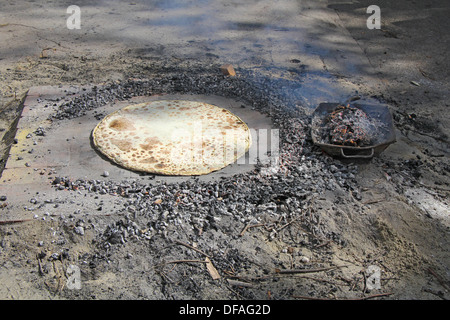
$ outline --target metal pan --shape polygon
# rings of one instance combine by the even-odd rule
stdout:
[[[343,104],[337,103],[321,103],[315,110],[312,115],[311,137],[314,144],[318,146],[329,155],[350,159],[360,158],[361,159],[367,159],[378,155],[385,150],[388,146],[396,141],[395,131],[391,114],[388,107],[380,104],[364,103],[350,103],[351,107],[358,108],[367,114],[368,117],[379,120],[383,124],[372,138],[373,143],[369,146],[359,147],[347,146],[331,144],[321,142],[321,138],[319,135],[319,130],[323,121],[330,113],[334,111],[337,106]]]

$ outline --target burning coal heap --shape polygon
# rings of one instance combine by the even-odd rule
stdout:
[[[340,105],[325,118],[325,126],[329,141],[331,144],[356,147],[367,146],[371,144],[372,134],[374,131],[373,125],[366,113],[359,109],[349,105],[345,106]]]

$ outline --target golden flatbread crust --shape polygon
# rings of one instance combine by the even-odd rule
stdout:
[[[207,103],[181,100],[160,100],[128,106],[108,115],[98,123],[92,133],[94,146],[103,154],[114,162],[130,170],[166,175],[203,175],[224,168],[246,154],[252,143],[250,131],[245,122],[228,110]]]

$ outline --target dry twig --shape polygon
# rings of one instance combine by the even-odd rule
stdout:
[[[34,220],[32,219],[22,219],[20,220],[8,220],[0,221],[0,225],[3,225],[12,224],[26,222]]]
[[[305,296],[301,296],[293,295],[292,297],[297,299],[314,300],[347,300],[351,301],[356,300],[366,300],[379,297],[388,296],[394,294],[393,292],[388,292],[390,293],[384,293],[376,294],[368,296],[357,298],[332,299],[328,298],[320,298]]]
[[[327,240],[329,241],[325,241],[325,242],[321,244],[316,246],[315,248],[319,248],[327,245],[333,242],[332,240]]]
[[[265,225],[261,223],[259,224],[255,224],[253,225],[247,224],[242,231],[241,230],[240,236],[243,236],[246,231],[251,228],[263,226]]]
[[[314,273],[318,272],[327,271],[340,268],[347,267],[346,265],[342,266],[336,266],[323,268],[309,269],[295,269],[285,270],[275,269],[275,272],[281,274],[288,274],[307,273]]]
[[[175,240],[176,243],[180,245],[182,245],[199,253],[205,256],[206,257],[210,258],[209,255],[202,251],[188,244],[178,240]]]
[[[42,276],[45,274],[43,268],[42,269],[41,258],[40,260],[39,256],[35,257],[37,258],[39,270],[39,274]]]
[[[201,260],[191,260],[187,259],[189,260],[174,260],[165,262],[165,264],[169,264],[184,263],[207,263],[207,261]]]
[[[449,288],[445,282],[446,281],[433,270],[434,269],[428,268],[428,272],[430,272],[438,281],[446,290],[449,290]]]
[[[242,287],[246,287],[250,288],[254,286],[253,284],[246,282],[236,280],[228,279],[227,280],[227,281],[230,285],[235,286]]]

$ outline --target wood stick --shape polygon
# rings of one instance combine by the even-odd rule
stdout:
[[[346,267],[348,267],[345,265],[343,266],[336,266],[323,268],[309,269],[295,269],[285,270],[275,269],[275,272],[281,274],[287,274],[306,273],[314,273],[318,272],[327,271],[339,268]]]
[[[384,296],[388,296],[394,294],[393,292],[388,292],[390,293],[386,293],[376,294],[364,297],[358,298],[348,298],[340,299],[320,298],[305,296],[300,296],[294,295],[291,297],[295,298],[309,300],[346,300],[350,301],[357,300],[366,300],[370,299]]]
[[[376,294],[360,298],[350,299],[347,300],[365,300],[374,298],[378,297],[387,296],[394,294],[393,292],[388,292],[390,293],[384,293]]]
[[[292,223],[298,220],[298,218],[294,218],[296,219],[293,219],[289,222],[282,226],[278,229],[277,228],[277,232],[280,231],[291,224]]]
[[[246,282],[236,280],[228,279],[227,278],[227,282],[231,285],[233,286],[246,287],[250,288],[254,286],[253,284]]]
[[[346,278],[342,276],[339,276],[336,278],[345,282],[350,285],[351,283],[352,285],[353,280],[349,279]]]
[[[302,296],[294,295],[291,297],[297,299],[314,300],[332,300],[334,299],[320,298],[306,296]]]
[[[386,201],[386,199],[377,199],[375,200],[371,200],[363,202],[362,204],[366,205],[369,204],[373,204],[378,203],[384,201]]]
[[[426,292],[427,292],[436,296],[442,299],[443,300],[449,300],[447,299],[442,295],[444,294],[440,294],[441,292],[442,291],[436,292],[431,289],[429,289],[425,288],[425,289],[422,290]]]
[[[437,274],[433,269],[429,268],[428,269],[428,270],[438,281],[444,288],[448,290],[449,289],[444,280],[445,279],[441,279],[443,278]]]
[[[188,244],[178,240],[175,240],[176,243],[182,245],[199,253],[209,258],[210,258],[209,255],[208,255],[202,251]]]
[[[39,257],[36,257],[38,262],[39,272],[42,277],[44,274],[45,274],[42,267],[41,261]]]
[[[265,225],[261,223],[259,224],[255,224],[253,225],[247,224],[242,231],[241,230],[240,236],[243,236],[246,231],[251,228],[256,227],[264,226]]]
[[[169,261],[165,262],[165,264],[169,264],[184,263],[208,263],[207,261],[201,260],[171,260],[173,261]]]
[[[247,281],[258,281],[271,279],[275,277],[280,277],[280,275],[272,274],[270,275],[263,276],[251,277],[234,275],[230,275],[230,277],[238,279],[241,279]]]
[[[0,225],[3,225],[12,224],[26,222],[34,220],[32,219],[23,219],[21,220],[8,220],[0,221]]]
[[[321,244],[316,246],[315,248],[319,248],[327,245],[333,242],[332,240],[329,240]]]
[[[335,285],[335,283],[331,281],[323,279],[316,278],[308,276],[302,276],[299,278],[303,278],[313,280],[315,281],[327,283]]]

